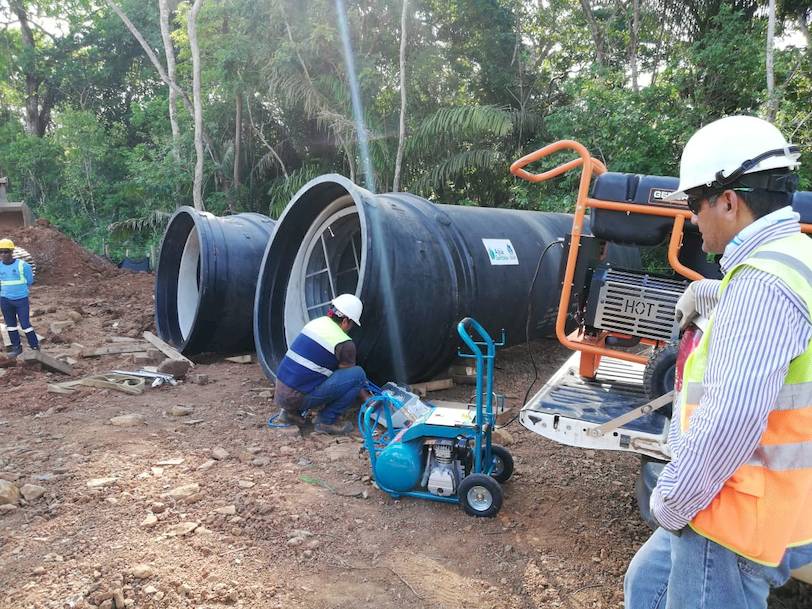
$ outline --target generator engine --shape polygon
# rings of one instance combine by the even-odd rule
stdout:
[[[675,305],[690,282],[686,280],[615,268],[608,265],[599,265],[593,272],[586,301],[585,324],[587,328],[624,334],[637,338],[644,338],[661,341],[668,341],[678,336],[679,326],[675,319]]]

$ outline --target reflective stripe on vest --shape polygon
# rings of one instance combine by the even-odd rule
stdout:
[[[306,394],[312,391],[338,368],[338,361],[335,355],[335,350],[338,344],[351,340],[349,336],[331,318],[324,316],[308,322],[289,347],[277,370],[277,377],[288,386]]]
[[[689,525],[698,533],[743,556],[765,565],[777,566],[787,548],[812,542],[812,441],[812,343],[804,353],[793,359],[757,447],[747,463],[736,470],[710,504],[697,514]],[[812,240],[801,233],[768,243],[727,273],[721,283],[720,296],[734,276],[742,267],[751,267],[776,276],[804,301],[812,320]],[[691,416],[704,395],[703,385],[713,324],[712,318],[699,344],[686,361],[682,389],[679,399],[679,414],[682,433],[689,429]]]
[[[11,286],[27,284],[24,273],[24,263],[22,259],[17,259],[17,268],[19,279],[15,280],[0,280],[0,286]]]

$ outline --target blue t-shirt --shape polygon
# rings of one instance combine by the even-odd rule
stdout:
[[[31,265],[24,261],[15,259],[10,265],[0,261],[0,293],[0,297],[12,300],[22,299],[29,295],[29,287],[34,281]],[[13,282],[24,278],[24,283],[13,285],[6,285],[6,282]],[[22,263],[22,278],[20,275],[20,263]]]

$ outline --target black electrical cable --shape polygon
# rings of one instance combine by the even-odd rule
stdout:
[[[538,369],[534,359],[530,345],[530,327],[532,318],[533,300],[533,290],[541,268],[545,256],[552,246],[557,245],[564,246],[564,240],[560,238],[548,244],[543,250],[536,267],[530,286],[527,299],[528,305],[527,311],[526,332],[526,344],[529,356],[534,372],[534,377],[526,392],[521,406],[523,406],[527,403],[528,396],[538,380]],[[498,427],[500,428],[507,427],[517,419],[521,411],[521,407],[518,412],[505,424]]]

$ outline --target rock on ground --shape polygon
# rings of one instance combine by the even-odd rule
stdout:
[[[201,489],[197,483],[192,483],[177,487],[173,489],[166,493],[166,495],[174,499],[178,499],[188,497],[198,492]]]
[[[30,484],[25,484],[20,490],[20,492],[27,502],[32,502],[38,499],[44,495],[47,490],[43,487],[38,485]]]
[[[175,360],[167,358],[158,365],[158,372],[172,375],[177,379],[184,379],[191,367],[191,366],[188,362],[181,360]]]
[[[9,504],[14,505],[18,504],[20,497],[20,490],[15,483],[4,480],[0,480],[0,505],[5,504]]]
[[[146,564],[138,564],[131,569],[132,576],[138,579],[146,579],[152,576],[154,572],[154,570],[150,565]]]
[[[98,478],[89,480],[86,484],[88,488],[94,489],[99,488],[103,488],[112,485],[116,483],[118,479],[115,477],[108,477],[104,478]]]
[[[114,426],[123,427],[131,427],[146,424],[143,416],[139,414],[128,414],[114,417],[110,419],[110,423]]]
[[[223,448],[218,446],[219,447],[214,448],[211,452],[212,457],[217,460],[223,460],[227,459],[230,455],[228,451]]]

